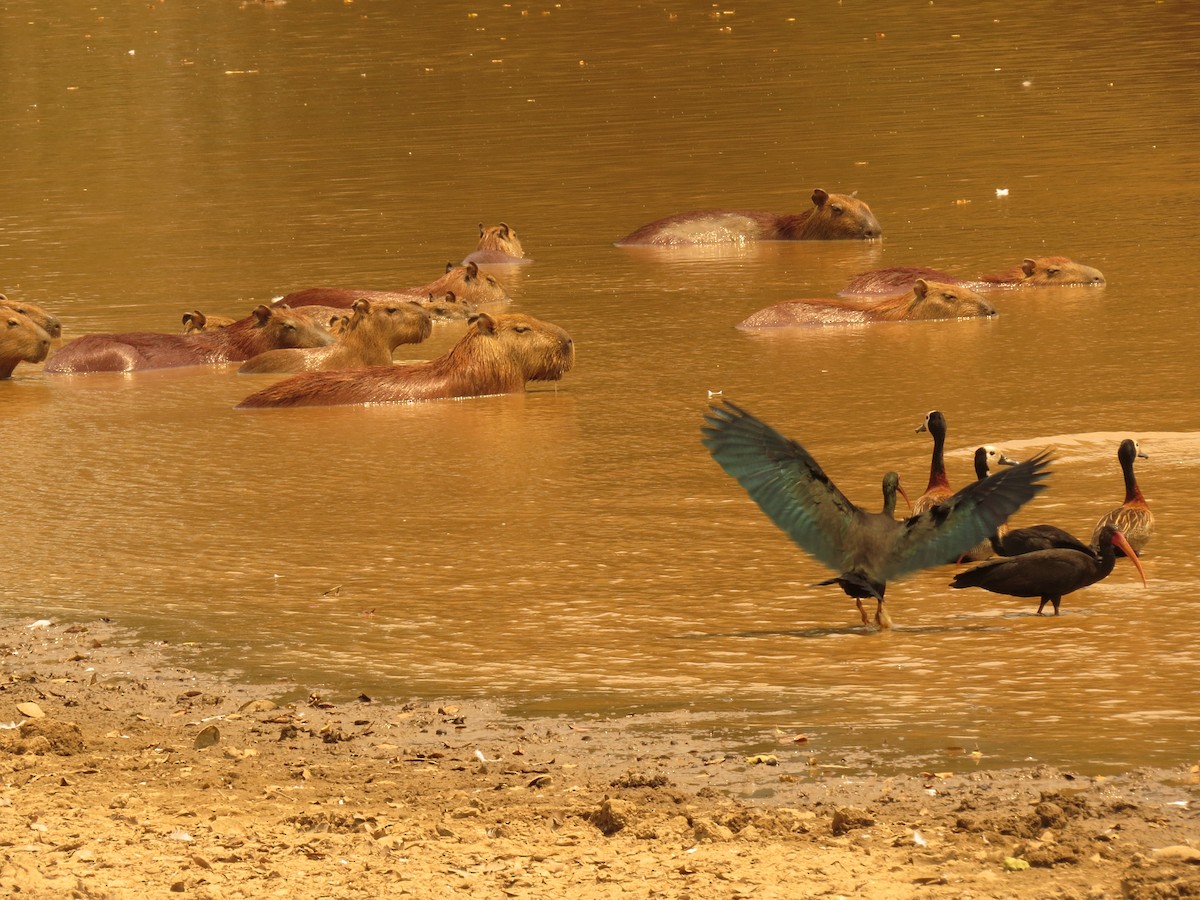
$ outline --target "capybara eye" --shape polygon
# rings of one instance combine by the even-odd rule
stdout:
[[[518,333],[525,333],[531,330],[528,326],[514,326],[513,330]]]
[[[844,213],[844,208],[839,205],[833,205],[831,208],[834,215],[840,215]]]

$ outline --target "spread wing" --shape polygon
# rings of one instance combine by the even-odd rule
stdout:
[[[846,542],[850,530],[863,514],[828,478],[816,461],[800,444],[784,437],[772,428],[728,400],[722,406],[712,405],[705,416],[701,441],[724,470],[738,481],[769,518],[798,545],[822,563],[838,572],[847,568]]]
[[[971,484],[925,512],[905,521],[897,533],[889,557],[880,574],[890,580],[920,569],[954,562],[978,542],[986,539],[1024,504],[1047,486],[1041,482],[1049,475],[1050,454],[1045,451],[1030,459]]]

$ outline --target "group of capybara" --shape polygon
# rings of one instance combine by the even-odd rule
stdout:
[[[574,344],[564,329],[528,315],[485,311],[510,301],[506,290],[486,268],[530,263],[514,229],[504,222],[497,226],[480,225],[477,247],[459,264],[448,263],[442,275],[424,285],[392,291],[316,287],[292,292],[238,320],[194,310],[183,314],[183,333],[138,332],[82,335],[51,352],[61,335],[60,322],[41,307],[0,297],[6,327],[0,337],[0,378],[8,377],[18,363],[46,361],[45,373],[74,375],[241,362],[240,373],[291,375],[245,398],[240,408],[385,403],[520,392],[529,381],[558,381],[574,364]],[[755,312],[737,327],[754,328],[989,316],[996,310],[971,287],[1103,284],[1101,272],[1060,256],[1026,260],[1009,272],[966,280],[929,268],[904,267],[883,269],[856,276],[837,297],[786,301]],[[855,196],[814,190],[811,209],[791,215],[749,210],[708,209],[669,216],[636,229],[616,245],[672,246],[774,240],[879,239],[883,230],[868,206]],[[425,341],[436,323],[466,320],[465,334],[446,354],[426,362],[395,364],[391,356],[398,346]]]

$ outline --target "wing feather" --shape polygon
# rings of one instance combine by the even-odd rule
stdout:
[[[840,572],[847,568],[846,539],[853,525],[863,514],[828,478],[814,458],[798,443],[784,437],[772,428],[727,399],[722,406],[712,405],[706,415],[702,431],[702,442],[725,471],[737,480],[768,517],[799,546],[826,566]]]
[[[906,520],[896,534],[890,555],[880,574],[890,580],[920,569],[954,562],[976,544],[986,539],[1022,506],[1047,487],[1041,482],[1049,475],[1050,453],[1044,451],[1030,459],[973,483],[924,513]]]

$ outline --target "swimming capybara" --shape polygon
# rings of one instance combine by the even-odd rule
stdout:
[[[516,232],[506,223],[501,222],[498,226],[479,225],[480,235],[476,249],[461,261],[465,265],[473,262],[479,265],[521,265],[533,262],[525,254]]]
[[[242,374],[273,373],[290,373],[358,369],[392,364],[392,351],[401,344],[418,343],[429,337],[432,330],[432,318],[420,305],[410,302],[385,302],[360,299],[353,306],[353,312],[336,342],[332,345],[315,348],[294,348],[269,350],[246,361],[238,371]]]
[[[141,332],[118,334],[89,334],[70,342],[52,356],[46,366],[45,372],[59,374],[82,374],[98,372],[126,372],[153,369],[241,362],[264,351],[275,348],[324,346],[333,342],[333,337],[325,330],[304,319],[289,308],[260,305],[251,315],[225,328],[184,335]]]
[[[453,291],[448,291],[439,297],[432,294],[425,298],[412,302],[418,302],[433,318],[434,322],[455,321],[468,319],[477,314],[478,310],[475,304],[460,300]]]
[[[461,302],[476,304],[502,303],[510,300],[506,291],[493,276],[480,272],[476,264],[458,265],[447,263],[446,270],[442,276],[426,285],[397,291],[355,290],[336,288],[311,288],[291,293],[275,301],[275,305],[288,305],[294,307],[317,305],[348,308],[359,298],[390,301],[414,300],[421,301],[431,297],[441,297],[450,291]]]
[[[481,313],[472,321],[463,337],[446,353],[433,361],[376,367],[354,371],[302,373],[283,380],[246,398],[238,408],[348,405],[404,402],[522,392],[528,381],[558,381],[574,364],[573,340],[562,328],[524,314],[500,314],[493,316]]]
[[[755,312],[736,326],[743,329],[866,323],[888,321],[928,320],[994,316],[997,312],[986,300],[969,289],[961,286],[918,279],[908,292],[897,296],[873,300],[859,299],[812,299],[785,301]]]
[[[198,309],[182,314],[183,334],[189,334],[227,327],[237,321],[231,317],[216,315],[206,315]]]
[[[61,336],[61,324],[59,319],[39,305],[26,301],[15,301],[0,292],[0,306],[17,312],[27,317],[44,330],[52,340],[58,340]]]
[[[931,268],[919,267],[891,267],[855,275],[839,295],[890,295],[909,288],[919,278],[952,284],[979,287],[1006,286],[1010,287],[1083,286],[1099,286],[1105,284],[1105,278],[1099,270],[1062,256],[1027,258],[1019,265],[1005,272],[981,276],[974,279],[962,279]]]
[[[813,209],[796,214],[781,214],[757,211],[710,209],[678,214],[645,225],[618,241],[617,245],[649,245],[674,246],[767,240],[797,240],[876,239],[881,236],[881,227],[868,206],[853,195],[831,194],[817,188],[812,195]]]
[[[45,359],[50,349],[52,338],[39,324],[27,316],[9,307],[1,307],[0,312],[0,379],[8,379],[17,365],[22,362],[36,363]]]

